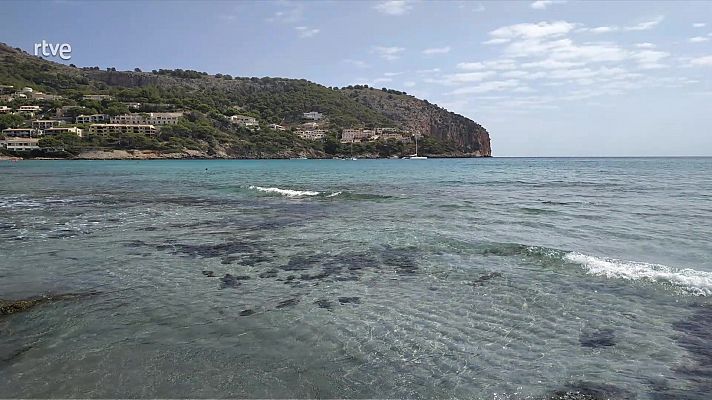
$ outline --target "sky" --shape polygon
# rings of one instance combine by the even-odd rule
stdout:
[[[477,121],[490,132],[494,156],[712,156],[712,2],[580,1],[300,1],[180,1],[54,1],[4,1],[0,13],[0,41],[32,53],[36,42],[67,43],[72,48],[70,61],[48,56],[52,60],[79,66],[115,67],[120,70],[178,68],[242,76],[302,78],[328,86],[359,84],[402,90]]]

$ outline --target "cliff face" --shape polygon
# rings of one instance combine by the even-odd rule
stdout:
[[[486,129],[479,124],[465,117],[446,110],[428,102],[408,95],[368,88],[361,89],[344,89],[343,91],[350,97],[365,105],[382,113],[387,117],[413,132],[417,132],[434,137],[444,142],[454,143],[458,149],[464,153],[474,156],[491,157],[490,137]]]

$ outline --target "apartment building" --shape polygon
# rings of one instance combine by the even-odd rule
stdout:
[[[32,128],[43,130],[61,125],[64,121],[56,120],[36,120],[31,122]]]
[[[283,126],[278,124],[270,124],[268,127],[273,130],[280,131],[284,131],[287,129]]]
[[[34,128],[7,128],[2,131],[3,135],[9,137],[26,137],[26,138],[39,136],[43,133],[39,130]]]
[[[106,136],[112,134],[133,134],[156,135],[158,131],[156,127],[152,125],[144,124],[139,125],[137,124],[91,124],[88,129],[88,134],[93,135]]]
[[[231,123],[250,128],[259,128],[259,124],[256,118],[248,116],[240,115],[234,115],[229,118]]]
[[[305,130],[303,131],[297,131],[296,134],[301,138],[307,140],[320,140],[326,137],[326,131],[324,130]]]
[[[113,97],[109,95],[94,94],[90,94],[88,95],[83,95],[82,99],[85,100],[92,100],[96,101],[109,100],[113,100]]]
[[[35,150],[40,148],[38,144],[39,139],[29,138],[7,138],[0,141],[0,147],[4,148],[10,151],[26,151]]]
[[[109,120],[109,116],[105,114],[94,114],[90,115],[80,115],[75,118],[75,122],[78,124],[91,123],[96,123],[100,122],[107,121]]]
[[[49,136],[64,133],[71,133],[76,135],[79,137],[83,137],[83,129],[76,127],[63,127],[55,127],[49,128],[44,130],[44,135]]]
[[[310,111],[312,112],[307,112],[303,113],[303,119],[315,120],[315,121],[323,119],[324,115],[321,113],[314,111]]]

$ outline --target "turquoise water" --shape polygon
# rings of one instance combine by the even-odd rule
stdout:
[[[635,159],[294,160],[276,161],[0,161],[0,299],[18,299],[48,294],[98,292],[92,296],[57,301],[0,319],[0,397],[283,397],[413,398],[452,397],[510,399],[545,398],[557,391],[591,393],[614,398],[708,398],[712,385],[712,168],[711,158],[645,158]]]

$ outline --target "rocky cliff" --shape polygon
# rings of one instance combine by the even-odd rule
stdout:
[[[342,89],[347,95],[370,108],[378,111],[412,132],[418,132],[427,136],[432,136],[444,142],[454,143],[460,152],[474,156],[491,156],[490,137],[486,129],[479,124],[463,116],[446,110],[428,102],[397,91],[387,91],[370,88]]]

